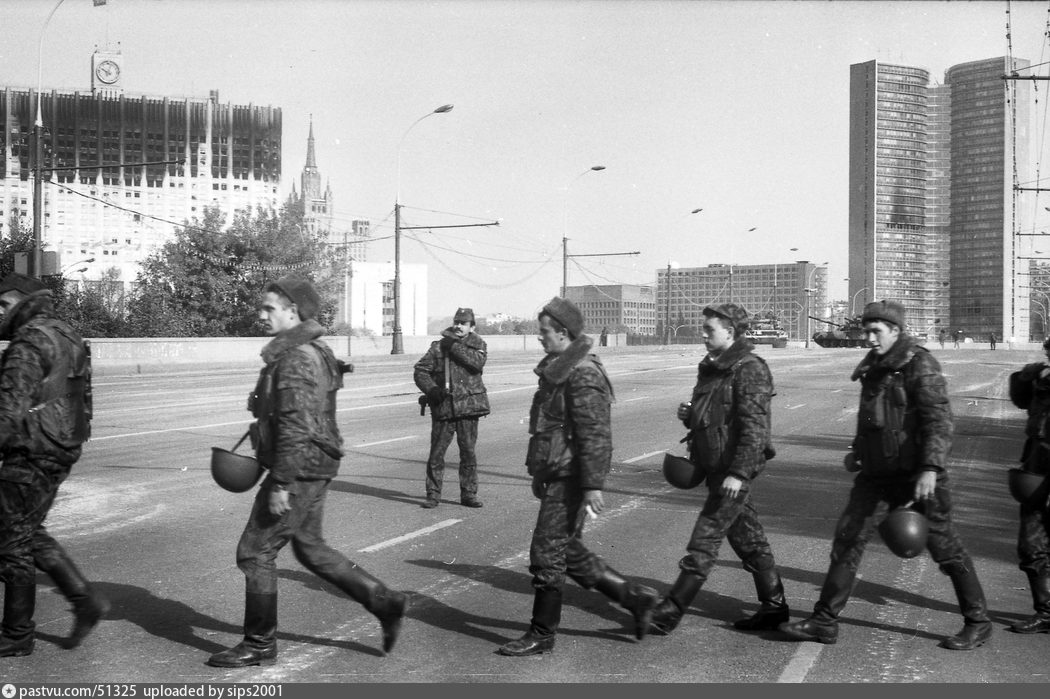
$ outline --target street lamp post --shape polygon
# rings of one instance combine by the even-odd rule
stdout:
[[[568,211],[569,201],[569,192],[572,185],[579,179],[588,173],[593,171],[597,172],[606,169],[604,165],[595,165],[582,172],[566,185],[566,190],[563,217],[563,274],[561,291],[560,295],[563,299],[567,292],[567,280],[568,262],[569,256],[567,250]]]
[[[36,99],[36,115],[33,129],[34,153],[33,175],[34,179],[33,188],[33,234],[34,238],[33,251],[30,262],[29,275],[37,278],[41,276],[43,208],[43,163],[44,155],[43,140],[42,101],[41,95],[42,89],[42,74],[43,42],[46,29],[55,13],[65,0],[58,0],[47,17],[41,29],[38,44],[38,77]]]
[[[424,119],[433,115],[447,113],[453,109],[453,104],[446,104],[421,117],[406,129],[399,142],[397,152],[397,186],[394,211],[395,227],[395,247],[393,305],[394,315],[392,333],[392,345],[391,354],[404,354],[403,343],[400,306],[401,287],[400,268],[400,248],[401,236],[400,213],[401,206],[400,198],[401,149],[405,139],[414,126]]]
[[[857,291],[853,296],[851,302],[851,317],[856,315],[855,308],[856,297],[862,292],[867,290],[869,287],[864,287]]]

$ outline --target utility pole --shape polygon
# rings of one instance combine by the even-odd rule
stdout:
[[[666,346],[670,344],[670,321],[671,277],[672,266],[670,260],[668,262],[666,273],[666,278],[667,290],[665,300],[665,339],[664,345]]]

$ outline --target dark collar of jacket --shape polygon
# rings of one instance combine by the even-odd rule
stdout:
[[[264,362],[268,364],[272,363],[284,352],[290,349],[310,342],[324,335],[324,329],[315,319],[309,319],[292,328],[279,333],[262,349],[261,354]]]
[[[889,372],[898,371],[908,364],[914,356],[917,349],[924,349],[914,337],[902,333],[897,341],[885,355],[878,355],[875,349],[870,350],[851,375],[851,380],[855,381],[861,379],[870,372]]]
[[[568,378],[573,369],[588,356],[593,345],[593,341],[588,335],[581,335],[571,342],[563,353],[548,355],[533,371],[543,379],[551,384],[558,385],[564,383]]]
[[[736,339],[731,346],[716,356],[709,354],[702,359],[699,367],[701,371],[724,372],[731,370],[732,366],[739,362],[754,349],[754,345],[744,337]]]

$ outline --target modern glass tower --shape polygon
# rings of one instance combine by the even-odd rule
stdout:
[[[873,61],[851,65],[850,100],[849,293],[866,301],[885,298],[899,300],[908,308],[910,332],[931,333],[959,330],[982,341],[993,331],[1000,338],[1028,339],[1027,297],[1016,281],[1012,202],[1015,154],[1027,153],[1027,96],[1009,100],[1006,74],[1029,63],[1000,57],[958,65],[946,71],[944,85],[930,85],[928,70]]]

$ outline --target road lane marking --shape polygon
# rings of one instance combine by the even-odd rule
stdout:
[[[661,450],[640,455],[623,461],[623,463],[634,463],[654,456],[663,454],[665,451]]]
[[[800,408],[805,407],[806,404],[802,404],[794,405],[790,405],[784,406],[784,409],[789,410],[794,410]]]
[[[803,642],[784,669],[776,682],[781,683],[801,683],[805,682],[809,672],[818,659],[824,644],[817,642]]]
[[[373,545],[359,550],[358,552],[372,552],[395,545],[414,538],[426,535],[461,522],[461,519],[452,519],[442,521],[428,527],[382,542]]]
[[[356,445],[352,448],[362,448],[379,445],[416,438],[416,435],[409,435],[390,439],[367,443]]]

